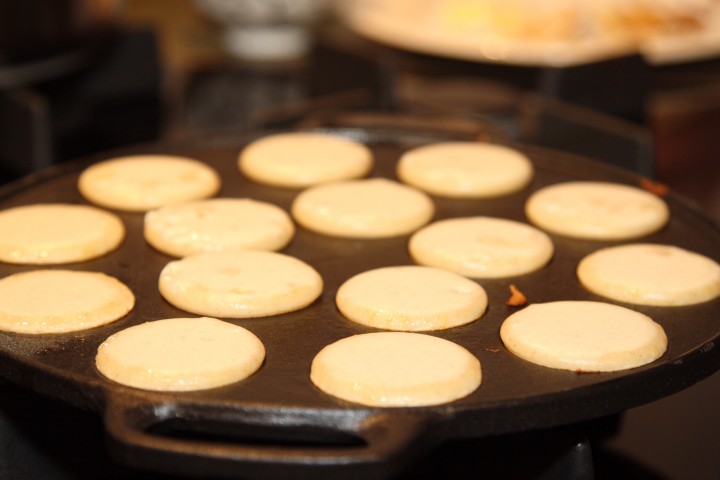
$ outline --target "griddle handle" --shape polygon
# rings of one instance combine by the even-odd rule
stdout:
[[[369,410],[338,417],[336,422],[323,416],[317,417],[317,423],[305,413],[295,416],[282,412],[283,418],[276,416],[265,418],[217,411],[215,419],[209,419],[207,412],[198,413],[173,406],[141,406],[109,401],[105,413],[105,423],[108,435],[110,451],[119,462],[142,469],[174,474],[190,474],[220,476],[253,476],[264,477],[271,474],[304,473],[340,474],[356,476],[383,475],[415,459],[436,442],[429,442],[425,432],[430,423],[429,415],[421,411]],[[190,424],[211,421],[223,422],[239,432],[262,425],[264,429],[275,429],[274,438],[281,439],[295,435],[298,430],[325,431],[335,438],[355,438],[353,442],[313,444],[266,440],[256,444],[227,437],[215,436],[213,440],[171,436],[156,432],[154,427],[162,423],[179,419]]]

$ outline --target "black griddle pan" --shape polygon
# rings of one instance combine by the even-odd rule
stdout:
[[[503,320],[518,308],[505,305],[512,282],[534,303],[562,300],[605,300],[584,290],[575,278],[575,267],[581,258],[596,249],[619,243],[577,240],[551,235],[557,249],[550,264],[533,274],[503,279],[478,281],[488,292],[489,308],[482,318],[466,326],[429,333],[459,343],[477,356],[483,367],[483,384],[474,394],[453,403],[434,407],[385,409],[362,407],[333,398],[316,389],[308,378],[313,356],[326,345],[346,336],[374,331],[342,318],[333,301],[339,285],[354,274],[380,266],[413,264],[406,249],[408,237],[373,240],[337,239],[298,229],[295,239],[283,252],[300,258],[317,268],[326,283],[321,299],[301,311],[260,319],[226,320],[252,330],[264,342],[268,357],[260,370],[248,379],[225,387],[190,393],[149,392],[119,385],[104,378],[94,367],[95,350],[109,335],[133,325],[163,318],[193,316],[164,302],[157,289],[158,274],[171,258],[152,249],[142,238],[143,214],[117,212],[127,227],[127,237],[119,250],[91,261],[57,267],[105,272],[125,282],[138,297],[135,310],[114,324],[76,333],[45,335],[0,334],[0,371],[4,377],[42,393],[98,413],[105,419],[110,451],[119,462],[151,471],[192,476],[259,478],[307,474],[359,478],[392,476],[445,440],[489,437],[553,427],[611,415],[682,390],[720,369],[720,299],[690,307],[662,308],[624,305],[650,316],[664,327],[669,339],[668,350],[660,359],[646,366],[618,373],[578,373],[541,367],[516,358],[503,347],[498,331]],[[486,215],[524,221],[523,204],[530,193],[546,185],[569,180],[602,180],[638,185],[640,178],[632,173],[559,152],[514,145],[528,153],[537,170],[532,185],[518,193],[489,200],[459,200],[436,198],[437,218]],[[219,197],[254,197],[288,209],[298,190],[262,186],[246,180],[237,169],[236,156],[248,141],[275,132],[265,131],[214,136],[173,145],[152,144],[94,157],[91,161],[138,153],[164,153],[191,157],[208,163],[219,171],[224,181]],[[468,131],[457,134],[385,128],[332,128],[322,130],[363,141],[374,150],[376,165],[370,176],[394,177],[394,163],[406,148],[444,140],[472,140],[478,136]],[[690,205],[671,193],[665,197],[671,211],[670,223],[662,230],[639,241],[677,245],[720,261],[720,229]],[[86,203],[75,188],[78,175],[89,162],[78,162],[49,169],[0,189],[0,208],[43,202]],[[37,267],[0,264],[0,277]]]

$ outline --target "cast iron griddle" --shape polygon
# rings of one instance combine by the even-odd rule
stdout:
[[[651,316],[665,328],[669,341],[668,353],[650,365],[618,373],[578,373],[545,368],[521,360],[504,349],[499,336],[500,324],[518,308],[505,305],[512,282],[534,303],[562,300],[604,300],[584,290],[575,279],[575,265],[585,254],[617,242],[582,241],[551,235],[557,252],[549,265],[537,272],[513,278],[479,281],[489,295],[489,309],[480,320],[462,327],[430,333],[463,345],[480,359],[484,383],[474,394],[450,404],[436,407],[389,409],[368,408],[337,400],[314,388],[308,377],[312,357],[323,347],[341,338],[374,330],[345,320],[337,311],[333,300],[340,284],[356,273],[382,266],[412,264],[406,249],[408,237],[376,240],[354,240],[325,237],[299,228],[293,242],[283,251],[313,265],[324,277],[325,287],[321,299],[302,311],[260,319],[228,320],[254,332],[266,345],[267,357],[262,369],[247,380],[221,388],[191,393],[156,393],[125,387],[105,379],[93,366],[97,347],[112,333],[146,321],[192,315],[172,307],[157,293],[158,274],[171,257],[158,253],[145,243],[142,233],[142,213],[118,213],[127,226],[128,236],[119,250],[95,260],[60,267],[105,272],[125,282],[137,295],[137,307],[126,317],[110,325],[78,333],[33,336],[0,332],[1,373],[11,380],[104,416],[112,453],[122,462],[150,470],[191,475],[258,477],[294,473],[387,477],[446,439],[492,436],[568,424],[612,414],[680,391],[720,369],[720,299],[691,307],[657,308],[625,305]],[[600,164],[547,150],[527,148],[537,170],[532,184],[522,192],[491,200],[458,200],[435,198],[437,218],[486,215],[525,221],[522,205],[530,193],[547,184],[580,179],[612,181],[638,185],[638,176]],[[180,145],[151,145],[109,154],[94,160],[135,153],[161,153],[182,155],[205,161],[220,172],[224,181],[220,196],[257,198],[289,209],[297,190],[266,187],[248,182],[236,168],[236,155],[248,141],[273,132],[256,132],[201,140]],[[674,244],[720,261],[720,229],[672,194],[666,197],[672,216],[667,227],[641,241]],[[0,190],[0,208],[40,202],[86,203],[76,190],[76,180],[85,162],[46,171]],[[329,130],[367,142],[375,153],[376,165],[371,175],[394,177],[394,164],[402,151],[412,146],[449,139],[466,139],[470,136],[366,128]],[[0,277],[37,267],[1,264]]]

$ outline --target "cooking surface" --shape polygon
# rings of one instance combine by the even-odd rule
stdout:
[[[548,267],[522,277],[480,281],[489,296],[489,309],[483,317],[470,325],[432,333],[465,346],[481,360],[484,384],[473,394],[448,406],[407,410],[409,420],[340,401],[321,393],[308,381],[309,366],[315,353],[329,343],[347,336],[374,330],[344,320],[335,309],[334,296],[340,284],[355,273],[386,265],[412,264],[406,249],[407,237],[379,240],[332,239],[299,229],[293,242],[284,251],[313,265],[325,279],[322,298],[304,310],[274,317],[231,321],[249,329],[265,343],[268,358],[260,371],[248,380],[222,388],[192,393],[170,394],[139,391],[113,384],[95,371],[94,356],[98,345],[109,335],[131,325],[162,318],[192,316],[169,305],[160,296],[156,285],[159,272],[171,258],[154,251],[142,238],[142,214],[120,213],[129,233],[122,248],[100,259],[68,266],[76,269],[104,271],[124,281],[137,295],[137,306],[129,316],[110,325],[84,332],[47,336],[0,335],[0,354],[7,359],[9,378],[48,394],[102,412],[106,400],[110,407],[110,420],[128,421],[132,431],[179,418],[217,428],[217,421],[244,426],[251,424],[276,427],[275,440],[285,435],[289,424],[343,431],[360,438],[367,435],[363,422],[376,417],[390,428],[426,425],[429,419],[437,420],[432,439],[499,434],[560,425],[611,414],[673,393],[713,373],[718,367],[718,323],[720,304],[717,300],[688,308],[630,307],[649,315],[664,327],[669,337],[668,352],[655,363],[623,373],[581,374],[538,367],[514,357],[503,348],[498,334],[501,323],[515,308],[504,305],[512,282],[534,303],[568,299],[603,300],[581,289],[574,275],[575,264],[586,254],[610,243],[575,240],[552,236],[557,253]],[[537,176],[527,190],[492,200],[456,200],[435,198],[438,218],[474,215],[489,215],[524,221],[522,206],[529,193],[547,184],[576,179],[612,180],[635,184],[638,180],[632,174],[545,150],[530,150]],[[183,146],[154,145],[121,153],[176,153],[200,159],[217,168],[225,182],[219,196],[264,199],[287,209],[298,191],[260,186],[243,179],[234,162],[243,144],[253,136],[215,137]],[[671,224],[641,241],[675,244],[718,260],[720,237],[717,228],[670,194]],[[1,207],[40,202],[84,202],[74,186],[82,165],[76,164],[3,189]],[[443,138],[425,134],[351,129],[337,131],[371,143],[377,159],[373,176],[393,176],[394,163],[404,148]],[[34,267],[1,265],[2,276]],[[139,418],[133,416],[136,406],[166,406],[167,410],[145,408]]]

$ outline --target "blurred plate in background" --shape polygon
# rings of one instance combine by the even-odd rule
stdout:
[[[339,3],[339,15],[344,22],[357,33],[379,42],[403,49],[459,59],[519,65],[558,67],[581,65],[640,52],[653,65],[697,60],[720,54],[720,5],[711,0],[650,2],[639,0],[631,2],[573,2],[566,0],[550,2],[535,2],[487,0],[414,1],[408,0],[347,0]]]

